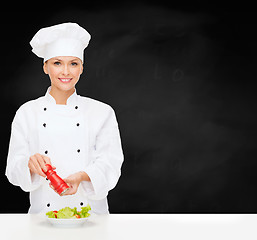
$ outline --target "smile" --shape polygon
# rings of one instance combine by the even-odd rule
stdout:
[[[63,83],[69,83],[72,79],[73,78],[57,78]]]

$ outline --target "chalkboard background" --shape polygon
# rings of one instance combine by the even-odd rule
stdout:
[[[9,142],[11,122],[18,107],[25,102],[44,95],[50,82],[42,70],[42,59],[37,58],[31,51],[29,41],[40,28],[69,21],[78,23],[91,33],[92,39],[85,53],[85,63],[84,72],[77,86],[78,93],[110,104],[115,110],[119,124],[125,158],[122,170],[122,176],[116,188],[109,193],[109,204],[111,213],[204,213],[257,212],[256,143],[257,132],[256,91],[256,52],[257,48],[256,25],[256,13],[246,9],[234,11],[229,8],[216,8],[212,5],[197,7],[182,5],[137,1],[118,3],[88,3],[82,6],[77,2],[70,6],[65,5],[50,7],[41,3],[44,8],[32,12],[30,5],[27,12],[14,12],[10,7],[4,15],[9,14],[10,19],[1,19],[1,107],[1,158],[0,167],[2,202],[0,212],[27,212],[29,205],[28,193],[24,193],[21,189],[10,184],[4,175]]]

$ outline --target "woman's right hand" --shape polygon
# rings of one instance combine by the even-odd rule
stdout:
[[[28,164],[29,169],[31,174],[37,174],[43,177],[46,177],[45,173],[42,171],[47,171],[47,169],[45,165],[48,164],[52,165],[49,157],[47,157],[38,153],[37,153],[34,155],[30,156]],[[52,166],[54,170],[56,168]]]

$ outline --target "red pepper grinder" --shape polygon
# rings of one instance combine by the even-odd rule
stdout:
[[[45,172],[44,172],[49,180],[50,180],[53,187],[57,192],[61,197],[69,188],[69,187],[62,178],[60,178],[52,168],[52,166],[48,164],[46,164],[47,171]]]

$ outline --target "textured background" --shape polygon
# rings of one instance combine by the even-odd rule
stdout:
[[[257,212],[256,175],[256,139],[257,135],[256,90],[256,14],[249,9],[216,8],[211,4],[199,7],[174,4],[137,2],[130,1],[117,4],[109,4],[92,3],[81,6],[77,2],[70,6],[61,6],[47,7],[42,11],[13,12],[11,8],[6,10],[10,18],[1,20],[2,44],[1,65],[1,152],[0,173],[2,196],[5,204],[0,206],[0,212],[27,212],[29,205],[28,194],[10,184],[4,176],[10,133],[11,122],[18,107],[25,102],[44,95],[50,82],[42,70],[42,59],[37,58],[31,51],[29,41],[40,28],[69,21],[78,23],[91,33],[92,39],[85,53],[85,63],[84,72],[77,86],[78,93],[110,104],[116,111],[120,129],[125,157],[121,178],[116,188],[109,193],[110,211],[114,213],[140,213],[209,212],[213,213],[236,212]]]

